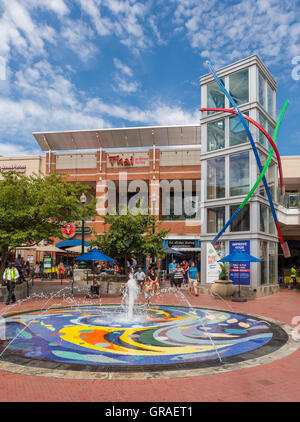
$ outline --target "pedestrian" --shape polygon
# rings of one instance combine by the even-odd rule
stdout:
[[[159,291],[159,284],[157,274],[156,275],[154,267],[152,267],[148,276],[148,279],[151,283],[153,288],[154,285],[155,287],[156,292],[158,295]]]
[[[152,289],[152,283],[149,277],[147,278],[146,278],[144,286],[144,293],[147,307],[148,306],[150,305],[150,300]]]
[[[194,291],[195,296],[198,296],[198,291],[199,273],[197,267],[196,267],[194,262],[193,261],[187,272],[188,279],[188,283],[190,295]]]
[[[174,270],[174,283],[177,291],[179,287],[180,289],[183,281],[183,273],[184,271],[178,263],[176,267]]]
[[[134,275],[135,278],[139,286],[141,294],[143,291],[144,284],[145,282],[146,274],[142,271],[142,267],[140,266],[139,265],[138,270]]]
[[[293,290],[297,290],[297,286],[296,273],[296,266],[293,264],[291,268],[291,282],[293,289]]]
[[[173,287],[174,283],[174,271],[176,267],[177,266],[176,261],[174,258],[171,263],[169,265],[170,282],[170,286]]]
[[[37,278],[41,277],[40,276],[40,265],[37,261],[34,267],[34,276]]]
[[[65,273],[66,270],[62,261],[58,264],[58,271],[61,282],[62,285],[62,281],[64,277]]]
[[[3,277],[7,285],[8,295],[7,302],[6,300],[6,305],[9,305],[11,301],[14,303],[16,302],[16,298],[14,292],[16,284],[17,281],[19,277],[19,273],[16,267],[11,263],[9,263],[8,268],[5,269]]]
[[[185,259],[182,264],[182,268],[184,272],[183,273],[184,279],[184,283],[187,284],[188,282],[188,273],[189,265],[187,261]]]
[[[100,280],[96,277],[94,277],[92,282],[91,289],[91,296],[96,295],[98,297],[100,297]]]

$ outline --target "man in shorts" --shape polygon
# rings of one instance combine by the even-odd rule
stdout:
[[[193,292],[194,291],[195,296],[198,296],[198,289],[199,273],[197,267],[196,267],[194,262],[193,261],[187,272],[188,277],[188,281],[189,291],[191,295]]]
[[[146,276],[144,272],[142,271],[142,267],[140,266],[139,265],[138,270],[134,275],[135,279],[136,279],[140,289],[141,294],[143,291],[144,284]]]

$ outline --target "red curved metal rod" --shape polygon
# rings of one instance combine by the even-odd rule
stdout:
[[[280,182],[281,194],[283,195],[285,191],[284,187],[283,176],[281,161],[281,159],[277,148],[275,143],[274,142],[271,137],[261,125],[254,120],[248,116],[244,114],[242,114],[244,118],[253,124],[259,129],[261,130],[264,135],[265,135],[272,146],[276,155],[278,162],[278,166],[280,178]],[[200,111],[215,111],[231,113],[232,114],[237,115],[238,113],[234,110],[222,108],[200,108]]]

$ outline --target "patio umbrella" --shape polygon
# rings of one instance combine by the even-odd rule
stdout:
[[[116,260],[112,258],[109,257],[103,253],[98,250],[99,249],[94,248],[88,252],[74,259],[76,261],[111,261],[116,262]]]
[[[185,255],[181,252],[175,249],[169,248],[168,248],[164,250],[164,253],[169,254],[171,254],[179,256],[183,256]]]
[[[64,249],[68,252],[78,253],[80,254],[82,250],[82,246],[80,245],[78,246],[68,247]],[[86,253],[88,251],[88,247],[86,246],[84,246],[84,252]]]
[[[243,297],[241,297],[240,286],[240,263],[243,262],[262,262],[262,260],[255,257],[243,251],[239,250],[236,251],[226,256],[218,261],[219,262],[237,262],[239,267],[239,277],[238,281],[239,287],[239,296],[235,298],[232,298],[232,301],[243,302],[247,301],[247,299]]]

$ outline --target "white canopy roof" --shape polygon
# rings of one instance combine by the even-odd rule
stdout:
[[[200,125],[181,125],[179,126],[169,126],[147,127],[89,130],[80,130],[60,132],[37,132],[33,134],[41,149],[45,151],[71,150],[108,148],[145,147],[154,145],[159,146],[200,145]]]

